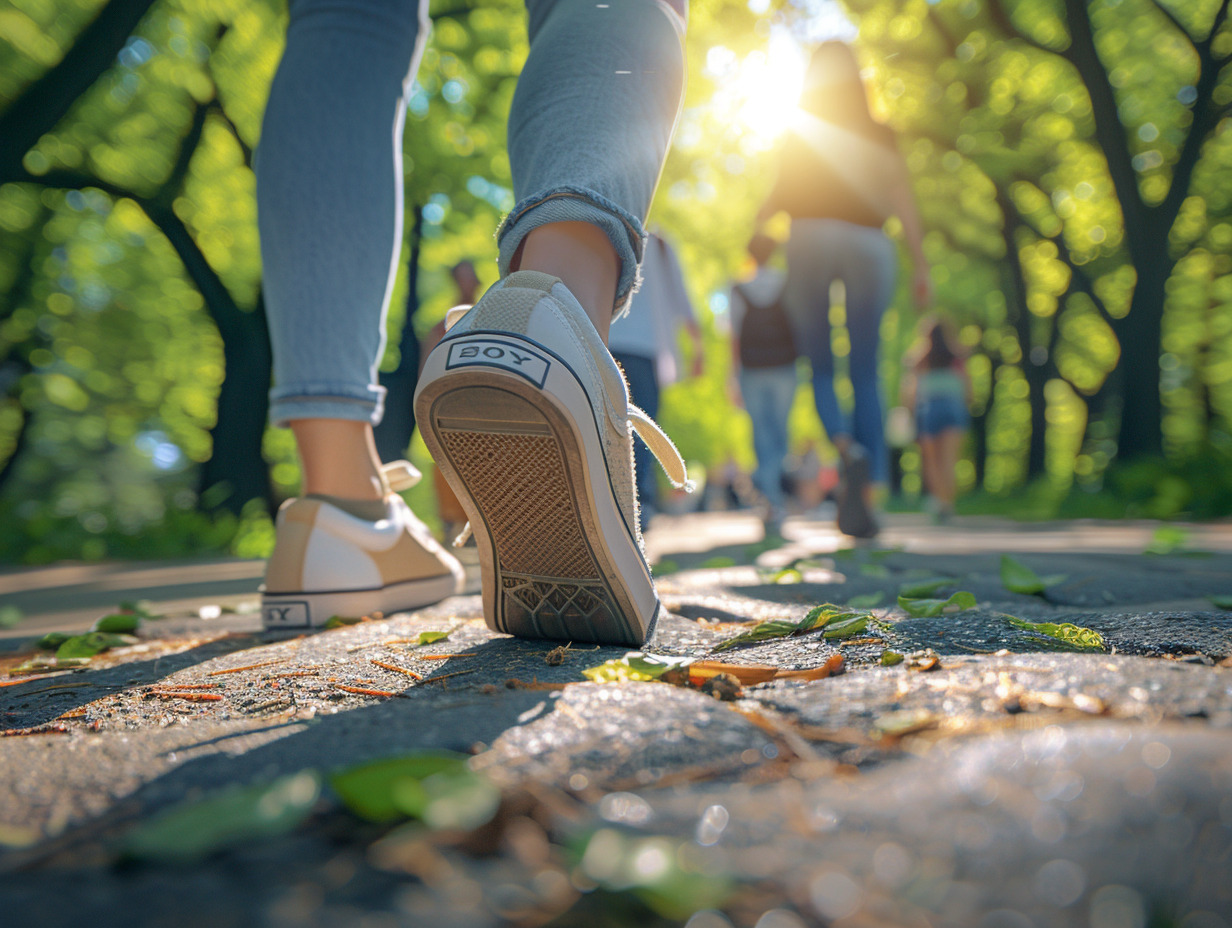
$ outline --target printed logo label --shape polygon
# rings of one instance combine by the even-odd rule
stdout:
[[[310,624],[307,603],[301,602],[271,604],[263,606],[263,615],[264,623],[267,628],[300,627],[306,627]]]
[[[502,368],[518,374],[542,389],[551,361],[534,351],[523,346],[499,340],[473,338],[450,345],[446,368],[451,369],[466,366],[489,366]]]

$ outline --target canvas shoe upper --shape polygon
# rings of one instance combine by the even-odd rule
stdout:
[[[386,518],[373,522],[358,518],[324,500],[307,497],[289,500],[281,507],[276,520],[276,544],[267,565],[263,594],[263,622],[267,628],[319,627],[333,616],[357,617],[378,612],[387,614],[425,606],[460,591],[464,573],[456,559],[443,549],[394,489],[408,489],[418,478],[418,472],[406,462],[397,462],[382,469],[387,488]]]

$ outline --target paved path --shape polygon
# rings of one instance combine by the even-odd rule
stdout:
[[[654,682],[588,683],[580,671],[624,654],[497,637],[482,625],[477,596],[456,597],[428,610],[288,640],[261,634],[251,603],[260,567],[242,560],[199,565],[89,566],[0,574],[0,595],[30,616],[0,640],[0,674],[27,658],[32,631],[82,629],[121,599],[152,599],[151,611],[178,613],[143,625],[138,644],[96,657],[83,672],[44,676],[0,688],[0,778],[0,888],[16,921],[41,925],[434,924],[453,926],[687,924],[692,928],[909,925],[1229,928],[1232,924],[1232,619],[1209,598],[1232,595],[1232,525],[1206,525],[1158,538],[1156,524],[1017,525],[970,519],[936,530],[909,516],[892,519],[878,547],[851,549],[824,522],[789,521],[784,544],[764,545],[754,519],[724,514],[658,520],[647,539],[668,614],[647,651],[664,658],[758,664],[789,673],[715,699],[693,686]],[[385,826],[361,823],[328,788],[317,797],[314,775],[389,756],[443,749],[469,754],[481,780],[432,809],[476,810],[499,789],[500,807],[485,823]],[[195,863],[131,862],[138,828],[185,801],[208,800],[235,783],[266,791],[241,824],[251,832],[269,818],[275,837],[247,837]],[[814,633],[711,654],[711,648],[764,618],[801,619],[813,604],[877,598],[868,630],[844,641]],[[911,618],[894,603],[900,589],[927,578],[945,579],[936,596],[971,591],[977,607],[932,618]],[[1070,654],[1009,623],[1006,617],[1076,624],[1103,634],[1106,651]],[[1051,580],[1041,596],[1007,592],[999,576],[1003,552]],[[148,853],[165,859],[220,822],[227,809],[207,810]],[[296,827],[276,828],[298,790],[309,798]],[[449,631],[449,638],[416,648],[421,631]],[[934,652],[884,667],[882,654]],[[845,673],[821,677],[840,654]]]

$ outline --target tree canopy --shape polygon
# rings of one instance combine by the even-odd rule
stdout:
[[[748,424],[727,397],[726,291],[745,268],[744,246],[772,177],[776,143],[788,129],[794,86],[810,42],[835,33],[853,40],[876,114],[896,131],[925,220],[937,309],[956,320],[974,379],[976,426],[960,475],[965,488],[1011,495],[1033,481],[1059,493],[1113,489],[1140,514],[1232,511],[1232,195],[1224,181],[1232,165],[1232,33],[1226,0],[715,0],[690,10],[687,100],[649,220],[676,244],[706,333],[707,374],[668,388],[661,419],[688,457],[708,467],[751,460]],[[264,319],[252,168],[266,95],[280,54],[286,13],[282,0],[193,4],[178,0],[0,0],[0,513],[11,528],[0,545],[3,560],[183,553],[222,546],[261,554],[272,504],[295,491],[299,472],[288,433],[265,426],[270,363]],[[527,48],[520,2],[434,0],[432,33],[409,101],[404,145],[408,222],[383,371],[392,396],[388,446],[407,447],[417,341],[453,301],[449,268],[463,256],[475,260],[485,285],[496,278],[494,228],[513,203],[503,124]],[[914,336],[915,316],[903,284],[884,325],[883,383],[895,397],[904,353]],[[803,389],[792,418],[800,442],[823,439]],[[908,446],[900,456],[906,492],[919,491],[919,457]]]

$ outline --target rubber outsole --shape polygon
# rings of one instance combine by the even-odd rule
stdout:
[[[333,616],[356,618],[379,612],[389,615],[425,607],[460,592],[461,579],[450,573],[366,590],[311,592],[266,593],[262,595],[262,623],[265,630],[286,630],[323,628]]]
[[[569,366],[534,343],[502,335],[502,344],[518,344],[521,351],[534,351],[543,364],[535,367],[533,378],[497,365],[469,364],[450,371],[444,357],[450,346],[445,342],[427,359],[415,411],[427,447],[466,511],[474,533],[481,566],[485,618],[493,630],[523,637],[640,646],[652,631],[659,607],[647,566],[614,498],[589,400]],[[489,334],[454,338],[450,357],[461,355],[468,345],[491,345]]]

